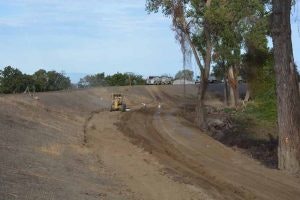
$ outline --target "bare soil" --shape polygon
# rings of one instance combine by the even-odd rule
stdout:
[[[300,179],[273,169],[267,168],[254,159],[222,144],[206,134],[201,132],[179,114],[180,107],[193,101],[193,97],[197,90],[196,86],[189,86],[183,99],[182,86],[142,86],[140,87],[113,87],[38,94],[39,101],[26,95],[9,95],[0,97],[0,200],[15,199],[68,199],[73,200],[80,199],[126,199],[130,200],[183,199],[287,199],[296,200],[300,195]],[[108,111],[110,104],[110,96],[111,92],[120,92],[124,94],[131,111],[125,113]],[[221,106],[220,102],[211,91],[207,104],[214,102],[214,106]]]
[[[242,107],[232,113],[227,113],[223,110],[229,109],[218,103],[210,102],[210,106],[207,106],[208,113],[207,117],[208,119],[209,129],[207,133],[210,136],[224,144],[249,156],[257,160],[267,167],[277,169],[278,163],[277,149],[278,145],[278,136],[276,124],[266,121],[260,121],[258,120],[243,114]],[[191,123],[193,123],[195,116],[195,109],[196,103],[192,104],[184,105],[179,109],[178,114]]]

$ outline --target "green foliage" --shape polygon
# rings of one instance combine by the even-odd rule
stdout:
[[[53,91],[62,90],[70,87],[71,86],[71,82],[69,77],[64,76],[64,74],[63,73],[59,73],[55,71],[50,71],[46,73],[48,78],[46,90],[49,91]]]
[[[266,35],[267,33],[267,21],[266,21],[264,5],[261,0],[254,0],[242,1],[238,0],[226,1],[213,0],[210,7],[205,14],[205,18],[209,21],[211,32],[214,38],[215,43],[214,46],[214,54],[213,59],[217,64],[214,71],[217,73],[223,71],[224,73],[229,66],[239,66],[241,61],[241,49],[247,44],[251,44],[257,48],[260,46],[265,47],[267,43]],[[225,68],[221,70],[216,69],[220,64],[218,63],[223,63],[221,67]]]
[[[225,77],[229,66],[239,66],[236,69],[237,76],[241,75],[244,80],[246,80],[255,93],[263,94],[270,87],[268,84],[273,82],[267,79],[266,65],[271,66],[267,69],[272,71],[272,66],[267,64],[270,54],[267,45],[267,35],[270,33],[268,23],[269,15],[265,6],[265,1],[258,0],[240,1],[241,0],[223,1],[213,0],[211,6],[206,13],[206,17],[210,22],[212,31],[215,39],[213,59],[215,63],[213,67],[213,71],[216,77],[221,78]],[[241,50],[242,48],[246,50],[246,54],[242,55]]]
[[[78,84],[78,86],[79,88],[94,87],[104,86],[108,84],[107,83],[105,79],[105,74],[103,73],[97,73],[99,74],[92,75],[88,75],[83,78],[81,78]]]
[[[125,74],[120,73],[116,73],[116,74],[109,76],[108,75],[105,79],[108,85],[111,86],[122,86],[131,85],[145,85],[145,81],[141,75],[137,75],[132,73],[123,73]]]
[[[137,75],[133,73],[118,73],[111,75],[107,76],[106,77],[104,73],[97,73],[99,74],[92,75],[88,75],[83,78],[79,80],[78,87],[81,88],[95,87],[106,86],[117,86],[136,85],[145,85],[145,81],[141,75]]]
[[[161,9],[162,13],[166,15],[167,16],[171,15],[173,4],[174,6],[174,1],[172,0],[146,0],[146,9],[148,12],[149,13],[153,12],[156,13]],[[187,3],[190,1],[188,0],[183,0],[183,2]]]
[[[251,89],[252,87],[254,97],[262,99],[276,98],[274,97],[276,96],[275,91],[276,83],[275,78],[275,74],[273,66],[273,60],[271,54],[270,57],[270,61],[265,64],[262,68],[258,69],[256,74],[256,78],[251,81]]]
[[[254,100],[248,103],[243,112],[234,113],[237,117],[241,117],[250,118],[257,122],[267,123],[275,124],[277,117],[276,96],[275,89],[276,83],[275,78],[275,74],[273,66],[274,65],[273,58],[273,53],[264,48],[255,48],[251,46],[243,57],[243,70],[242,72],[246,78],[248,87],[250,87],[252,100]],[[231,113],[231,109],[226,111]]]
[[[163,9],[163,13],[167,14],[166,15],[170,12],[167,10],[170,10],[171,5],[171,1],[167,2],[169,1],[157,0],[146,0],[146,11],[148,11],[148,13],[153,12],[157,13],[161,7]]]
[[[32,75],[23,74],[19,69],[9,66],[0,71],[0,92],[5,94],[12,93],[17,93],[24,92],[27,87],[32,91],[40,92],[43,91],[51,91],[67,89],[71,86],[71,82],[69,78],[60,73],[53,71],[46,72],[45,70],[41,69],[36,72]]]
[[[121,73],[117,73],[111,76],[107,76],[106,79],[106,80],[108,84],[108,85],[113,86],[122,86],[129,85],[129,81],[128,78],[130,78],[126,75]]]
[[[272,54],[267,47],[267,37],[270,33],[269,26],[269,11],[267,7],[269,0],[249,0],[245,1],[239,0],[222,1],[218,0],[212,0],[210,6],[206,7],[206,1],[200,0],[182,0],[184,14],[180,13],[185,19],[188,25],[188,33],[192,35],[192,40],[203,59],[206,54],[207,38],[211,38],[214,45],[214,49],[213,60],[215,64],[214,69],[214,73],[216,77],[221,78],[225,76],[229,66],[236,66],[237,70],[241,70],[240,74],[248,83],[252,92],[252,97],[255,101],[247,107],[244,114],[248,115],[252,115],[259,119],[264,119],[270,121],[276,121],[275,78],[274,74]],[[172,16],[173,22],[182,19],[176,17],[176,5],[180,1],[166,0],[146,0],[146,10],[149,12],[156,12],[161,11],[167,16]],[[209,30],[209,37],[204,34],[204,30]],[[242,49],[246,49],[246,54],[242,56]],[[182,73],[175,76],[175,78],[182,77]]]
[[[200,0],[146,0],[146,9],[149,13],[153,12],[157,12],[161,11],[164,15],[171,18],[172,22],[172,29],[175,33],[175,39],[179,42],[183,56],[183,61],[185,64],[187,56],[189,56],[189,51],[191,47],[193,54],[196,58],[197,64],[201,72],[204,72],[203,64],[200,60],[206,56],[207,49],[206,48],[208,41],[210,45],[211,38],[209,34],[204,34],[205,30],[207,29],[205,17],[204,13],[205,13],[207,5],[206,1]],[[199,53],[202,55],[198,55],[194,50],[195,49]],[[207,68],[206,71],[210,71]]]
[[[187,80],[192,81],[194,76],[194,72],[190,70],[186,69],[185,70],[181,70],[176,73],[175,78],[176,79],[183,79],[185,78]]]
[[[27,82],[28,77],[26,76],[25,78],[21,71],[16,68],[14,68],[10,66],[6,67],[0,71],[0,84],[1,82],[0,89],[1,93],[6,93],[4,94],[11,93],[17,93],[25,90],[26,88],[26,86],[24,80]]]
[[[225,78],[226,70],[226,66],[224,62],[220,61],[219,61],[214,64],[216,65],[213,65],[213,73],[212,73],[217,79],[222,80]]]
[[[277,118],[276,99],[276,85],[275,74],[273,66],[274,65],[273,56],[273,52],[264,52],[260,50],[252,54],[246,54],[244,58],[244,63],[250,65],[248,68],[252,69],[252,72],[253,73],[247,76],[253,76],[250,78],[248,77],[248,83],[252,93],[252,97],[254,101],[248,105],[245,110],[245,113],[253,116],[260,120],[264,120],[275,123]],[[248,73],[251,72],[251,70],[248,70]]]
[[[134,85],[144,85],[146,84],[146,80],[144,79],[142,75],[131,74],[130,76],[131,84]]]
[[[256,101],[249,103],[244,111],[244,114],[251,116],[259,121],[265,121],[275,123],[277,119],[276,98],[271,98],[267,99],[265,98],[263,99],[257,99]]]
[[[243,60],[242,58],[243,63],[242,72],[249,85],[250,89],[251,89],[253,98],[275,98],[275,74],[273,66],[274,66],[273,56],[273,52],[268,50],[265,43],[265,47],[256,48],[256,47],[250,44],[246,52],[243,56]]]
[[[48,76],[46,70],[41,69],[37,71],[32,75],[32,76],[35,84],[34,84],[36,92],[42,92],[47,90],[48,78]]]

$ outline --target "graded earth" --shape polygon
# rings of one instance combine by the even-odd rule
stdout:
[[[297,200],[300,196],[300,179],[286,174],[278,170],[268,168],[246,155],[217,141],[198,129],[190,122],[183,118],[179,111],[190,101],[194,101],[197,90],[196,86],[192,85],[186,88],[187,93],[183,95],[183,86],[148,86],[126,87],[112,87],[45,93],[38,93],[35,98],[24,94],[0,96],[0,200],[30,200],[34,199],[45,200],[84,200],[102,199],[113,200],[186,200],[225,199],[232,200],[236,199]],[[121,93],[125,95],[126,103],[130,110],[126,112],[110,112],[111,93]],[[210,88],[206,104],[216,107],[223,105],[218,97],[221,92],[214,88]]]

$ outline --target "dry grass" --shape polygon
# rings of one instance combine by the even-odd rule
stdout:
[[[52,145],[40,147],[39,150],[44,153],[49,155],[56,156],[60,156],[62,154],[63,148],[60,144],[52,144]]]

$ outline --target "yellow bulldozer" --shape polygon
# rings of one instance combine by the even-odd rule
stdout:
[[[126,106],[125,102],[124,97],[122,94],[118,93],[114,93],[113,95],[112,93],[112,102],[110,111],[112,112],[113,111],[120,111],[125,112],[126,110]]]

